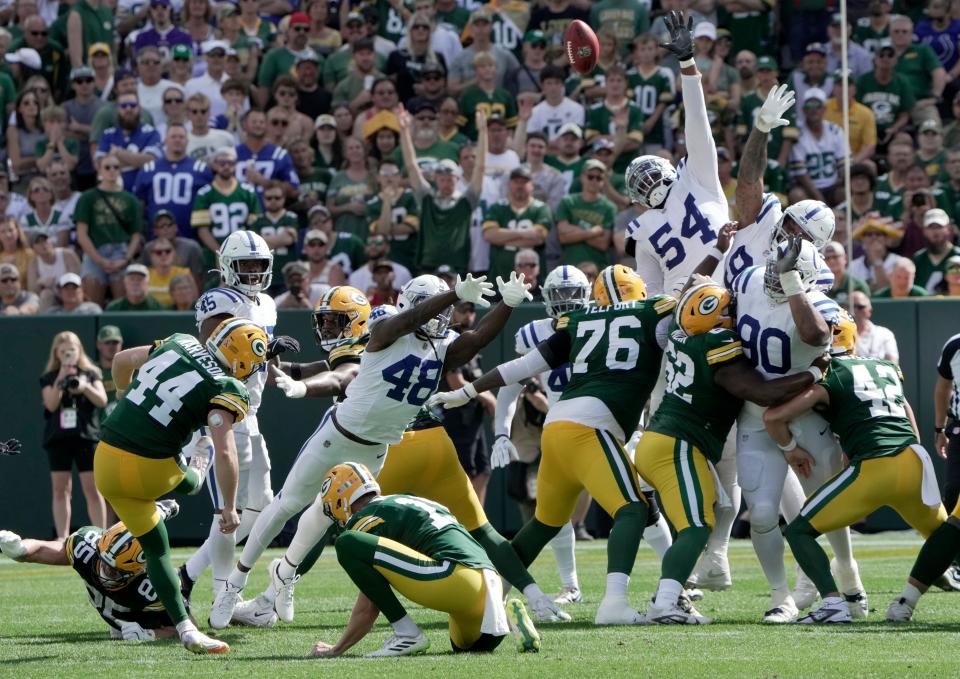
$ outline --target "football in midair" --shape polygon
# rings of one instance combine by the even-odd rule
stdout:
[[[564,38],[564,44],[569,62],[575,71],[581,74],[586,74],[592,71],[596,65],[599,52],[599,42],[595,33],[588,24],[580,20],[573,20],[566,31]]]

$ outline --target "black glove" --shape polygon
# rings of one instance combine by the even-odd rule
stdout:
[[[795,269],[797,261],[801,253],[803,239],[800,235],[789,236],[785,243],[778,244],[777,253],[777,260],[776,264],[777,272],[781,274],[786,273]]]
[[[663,18],[670,35],[670,41],[659,45],[673,54],[682,62],[692,59],[694,54],[693,26],[693,19],[691,15],[685,22],[682,11],[672,11]]]
[[[16,455],[20,454],[22,447],[21,441],[12,438],[11,439],[0,442],[0,455]]]
[[[296,353],[300,353],[300,344],[296,339],[290,336],[277,336],[268,343],[267,360],[271,360],[277,356],[288,351]]]

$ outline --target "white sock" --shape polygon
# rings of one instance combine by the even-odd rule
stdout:
[[[219,526],[220,515],[215,514],[206,543],[211,563],[213,576],[213,591],[215,596],[223,587],[234,563],[236,546],[236,539],[234,534],[225,534],[220,531]]]
[[[242,512],[240,525],[234,533],[235,537],[235,543],[240,544],[248,537],[256,521],[260,514],[260,510],[245,508]]]
[[[269,546],[271,541],[281,532],[285,523],[293,514],[288,514],[281,505],[280,498],[275,498],[267,507],[262,510],[254,522],[239,560],[246,566],[252,567],[263,553]]]
[[[546,596],[537,583],[532,583],[523,589],[523,595],[530,601]]]
[[[572,522],[567,522],[556,536],[549,543],[554,555],[563,587],[580,589],[576,567],[575,544],[575,536]]]
[[[742,494],[740,487],[735,483],[729,488],[724,488],[731,500],[731,507],[715,507],[715,526],[710,536],[705,552],[719,560],[726,558],[728,549],[731,531],[740,509]]]
[[[660,580],[654,604],[657,608],[664,609],[671,608],[676,606],[678,599],[684,588],[682,583],[674,580],[665,578]]]
[[[643,539],[647,541],[662,561],[663,556],[672,544],[672,538],[667,521],[661,512],[659,519],[656,523],[645,528],[643,535]]]
[[[787,580],[784,563],[784,541],[778,526],[771,530],[761,534],[751,529],[751,538],[759,561],[772,590],[787,589]]]
[[[192,631],[194,632],[198,631],[194,623],[188,618],[188,619],[182,621],[176,625],[177,632],[181,638],[185,635],[184,634]]]
[[[206,540],[190,557],[185,564],[188,577],[195,583],[211,563],[209,552],[209,548]]]
[[[922,594],[919,589],[907,582],[901,595],[911,606],[916,607]]]
[[[241,571],[235,566],[230,572],[227,581],[230,585],[236,589],[241,590],[245,587],[250,573]]]
[[[606,583],[606,588],[605,597],[626,597],[630,576],[624,573],[611,572],[607,574]]]
[[[296,568],[322,538],[332,524],[331,520],[324,514],[322,508],[318,502],[314,502],[304,511],[299,520],[296,531],[285,553],[285,558],[281,560],[278,572],[281,578],[289,578],[295,575]]]
[[[840,588],[845,592],[849,588],[854,588],[855,591],[861,590],[857,565],[853,558],[851,538],[849,528],[844,528],[827,533],[826,537],[833,551]]]
[[[421,633],[419,628],[409,615],[405,615],[404,617],[391,624],[397,636],[408,637],[416,637]]]

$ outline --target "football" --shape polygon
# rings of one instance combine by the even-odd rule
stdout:
[[[581,74],[586,74],[593,70],[597,62],[599,51],[599,42],[597,36],[588,24],[580,20],[573,20],[567,29],[564,38],[564,43],[568,59],[574,70]]]

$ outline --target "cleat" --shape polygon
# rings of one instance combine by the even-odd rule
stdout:
[[[793,624],[849,624],[852,620],[850,612],[846,601],[840,597],[829,597],[824,599],[822,605],[806,615],[795,620]]]
[[[221,641],[212,638],[195,629],[185,632],[181,637],[181,642],[186,649],[197,654],[213,654],[226,653],[230,651],[229,645]]]
[[[271,579],[271,584],[274,594],[274,608],[280,620],[286,623],[292,622],[294,617],[294,588],[300,576],[296,575],[290,578],[285,579],[280,577],[278,573],[278,568],[281,562],[280,559],[274,559],[269,566],[269,571]]]
[[[704,599],[704,593],[701,589],[695,588],[693,589],[688,589],[684,591],[685,596],[692,602],[700,601]]]
[[[157,509],[161,512],[164,520],[168,521],[176,517],[179,513],[180,507],[176,500],[170,499],[164,499],[156,502]]]
[[[682,625],[705,625],[713,623],[713,619],[702,615],[688,602],[688,607],[681,607],[679,604],[675,606],[661,609],[651,605],[643,616],[645,624]]]
[[[944,574],[937,578],[932,584],[937,587],[945,591],[960,591],[960,569],[955,563],[951,565]]]
[[[581,591],[578,587],[563,587],[556,597],[552,601],[556,604],[564,604],[579,603],[583,601],[583,597]]]
[[[187,494],[191,495],[196,495],[202,488],[214,454],[214,447],[212,439],[208,436],[202,436],[195,445],[193,454],[189,460],[187,466],[198,471],[201,481],[194,490]]]
[[[626,596],[616,597],[605,597],[598,608],[595,618],[595,625],[631,625],[644,624],[644,616],[630,606]]]
[[[519,599],[514,598],[506,601],[506,608],[508,623],[512,634],[517,640],[518,649],[522,652],[539,652],[541,645],[541,639],[523,604]]]
[[[235,607],[231,623],[255,627],[268,628],[275,626],[277,622],[278,617],[274,610],[273,603],[267,600],[262,594],[250,601],[241,602]]]
[[[716,591],[725,591],[733,585],[728,561],[725,555],[710,555],[701,560],[687,581],[686,586],[689,589],[695,588],[703,590]]]
[[[848,608],[852,619],[866,619],[869,614],[868,598],[866,592],[862,590],[851,594],[845,594],[844,597],[848,605]]]
[[[556,605],[548,596],[544,596],[529,600],[530,608],[533,612],[535,620],[540,623],[545,622],[567,622],[571,620],[571,616]]]
[[[793,622],[799,614],[799,611],[791,596],[787,595],[783,602],[773,607],[764,614],[762,622],[770,624],[781,624]]]
[[[912,618],[915,608],[905,598],[901,597],[892,601],[888,606],[886,614],[886,620],[892,622],[909,622]]]
[[[403,637],[395,634],[390,637],[379,650],[369,653],[364,657],[391,657],[413,655],[423,653],[430,645],[429,639],[420,631],[416,637]]]
[[[180,586],[180,592],[184,602],[189,604],[195,581],[191,580],[188,574],[186,564],[182,564],[177,570]]]
[[[241,597],[242,589],[237,588],[227,581],[224,588],[216,596],[212,605],[208,621],[211,627],[215,629],[222,629],[228,626],[233,617],[234,612],[236,608],[241,602]]]
[[[793,600],[798,610],[805,610],[811,607],[819,598],[819,592],[813,582],[798,567],[797,574],[796,586],[792,594]]]

